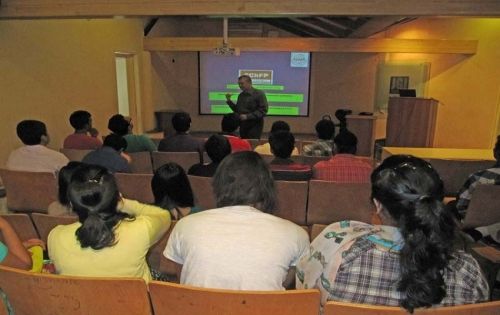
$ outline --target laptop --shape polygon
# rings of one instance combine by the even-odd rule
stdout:
[[[402,97],[416,97],[416,90],[414,89],[399,89],[399,96]]]

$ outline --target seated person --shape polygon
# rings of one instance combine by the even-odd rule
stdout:
[[[176,264],[180,277],[180,283],[199,287],[240,290],[284,290],[293,279],[295,263],[299,256],[308,252],[309,242],[307,234],[300,226],[271,214],[276,204],[276,192],[271,174],[264,161],[257,153],[250,151],[243,151],[229,155],[222,161],[213,179],[213,186],[218,208],[204,211],[188,216],[177,222],[171,234],[164,252],[165,257]]]
[[[155,143],[153,142],[151,138],[145,135],[136,135],[132,134],[133,125],[131,119],[120,114],[118,114],[111,117],[108,122],[108,129],[114,133],[123,137],[127,141],[127,146],[125,152],[130,153],[147,151],[152,152],[157,150]]]
[[[372,166],[367,162],[355,156],[357,149],[357,137],[352,133],[346,130],[342,130],[335,138],[336,153],[330,160],[317,162],[313,167],[313,178],[316,179],[344,183],[368,183],[370,179],[370,174],[372,170]]]
[[[270,134],[280,131],[286,131],[291,132],[290,127],[288,123],[284,121],[275,121],[272,125],[270,132]],[[262,155],[272,155],[271,149],[269,143],[265,143],[256,147],[255,147],[254,151]],[[291,156],[295,156],[299,155],[299,150],[295,147],[294,146]]]
[[[161,140],[158,147],[158,151],[171,152],[198,152],[201,154],[203,151],[203,140],[199,138],[194,137],[188,133],[191,125],[191,119],[189,114],[185,112],[179,112],[173,115],[172,122],[173,127],[176,131],[175,135],[165,138]]]
[[[198,212],[202,209],[194,206],[194,198],[191,186],[184,170],[181,166],[175,163],[167,163],[156,170],[151,182],[151,186],[155,201],[155,205],[169,211],[173,220],[178,220],[189,214]]]
[[[459,192],[458,195],[455,206],[460,220],[464,219],[475,188],[479,185],[500,185],[500,135],[498,135],[496,143],[493,152],[496,162],[491,168],[479,171],[471,174]],[[495,242],[500,243],[500,223],[485,227],[478,227],[473,230],[467,231],[474,238],[478,240],[484,237],[490,236]]]
[[[68,149],[93,150],[100,148],[102,146],[102,142],[97,137],[99,133],[95,128],[92,128],[92,118],[90,113],[86,111],[80,110],[72,113],[69,119],[71,126],[75,129],[74,133],[66,137],[64,141],[63,148]]]
[[[169,213],[160,208],[121,198],[113,175],[104,168],[96,165],[83,165],[73,175],[68,190],[68,197],[73,209],[78,216],[79,221],[68,225],[59,225],[52,230],[48,237],[48,243],[49,255],[55,266],[57,273],[65,275],[101,277],[142,277],[147,283],[151,278],[150,271],[146,261],[146,254],[149,248],[159,240],[168,229],[171,223]]]
[[[74,215],[71,208],[67,195],[67,189],[73,174],[82,164],[82,162],[70,161],[66,166],[62,167],[58,173],[58,200],[51,203],[48,207],[48,214],[50,215],[61,216]]]
[[[315,128],[317,134],[318,140],[315,142],[310,144],[304,145],[303,150],[303,155],[310,156],[332,156],[334,144],[332,140],[334,136],[335,132],[335,126],[332,120],[324,117],[316,123]]]
[[[112,173],[131,173],[129,162],[126,158],[121,155],[122,151],[126,148],[127,144],[125,140],[120,136],[115,134],[111,134],[106,136],[104,140],[103,147],[97,150],[93,151],[89,153],[83,158],[82,162],[88,164],[98,165],[103,167]]]
[[[372,174],[372,198],[383,225],[376,226],[355,221],[343,221],[329,225],[311,244],[310,250],[301,258],[297,266],[296,288],[319,288],[321,293],[321,304],[325,304],[327,300],[391,306],[401,306],[411,313],[417,308],[465,304],[487,301],[489,297],[489,291],[487,283],[476,260],[468,253],[454,248],[453,243],[457,230],[456,223],[451,212],[445,209],[443,202],[443,184],[439,176],[429,163],[411,156],[394,155],[386,159]]]
[[[49,142],[49,138],[45,124],[43,122],[35,120],[23,120],[17,126],[17,135],[25,145],[11,152],[6,163],[6,168],[12,170],[34,172],[49,172],[54,173],[67,164],[69,161],[67,157],[61,153],[50,149],[46,147]]]
[[[45,245],[40,239],[33,239],[23,242],[21,241],[12,227],[4,218],[0,216],[0,231],[3,237],[3,242],[0,241],[0,265],[19,269],[30,270],[32,267],[32,261],[30,252],[26,249],[35,246],[40,246],[45,249]]]
[[[199,163],[194,165],[189,168],[188,173],[190,175],[200,176],[207,177],[213,177],[220,163],[227,155],[231,154],[231,147],[230,143],[226,137],[219,135],[213,135],[209,137],[205,144],[205,149],[208,155],[211,160],[211,162],[207,164]]]
[[[242,139],[236,134],[236,130],[238,129],[240,124],[239,117],[237,114],[231,113],[233,114],[228,114],[224,115],[221,124],[222,134],[228,139],[231,146],[231,153],[242,151],[252,151],[252,147],[248,140]]]
[[[295,142],[294,135],[287,131],[280,131],[269,134],[269,142],[271,149],[271,151],[275,157],[270,163],[270,167],[274,180],[297,181],[307,181],[311,179],[312,175],[311,167],[308,165],[297,163],[290,158]]]

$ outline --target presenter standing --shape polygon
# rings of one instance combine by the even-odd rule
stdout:
[[[240,134],[241,138],[250,139],[260,139],[263,130],[264,118],[268,110],[268,105],[266,96],[263,91],[253,88],[251,78],[247,75],[243,75],[238,78],[238,85],[242,91],[239,95],[236,104],[231,99],[231,93],[226,94],[226,102],[235,113],[239,115],[240,121]]]

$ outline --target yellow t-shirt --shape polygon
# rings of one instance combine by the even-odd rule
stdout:
[[[55,265],[57,273],[67,275],[79,276],[126,277],[141,277],[147,282],[151,281],[150,271],[146,261],[146,255],[150,247],[160,239],[170,226],[171,221],[169,212],[160,208],[125,199],[121,211],[135,216],[135,220],[122,220],[115,229],[116,245],[98,250],[90,248],[81,248],[80,244],[75,235],[76,230],[81,226],[80,222],[58,226],[51,231],[48,237],[49,256]]]

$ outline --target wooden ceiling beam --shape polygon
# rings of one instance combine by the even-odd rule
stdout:
[[[210,16],[252,16],[256,17],[285,16],[313,16],[317,15],[354,16],[377,16],[381,15],[414,16],[500,16],[500,0],[419,0],[418,4],[413,0],[317,0],[313,1],[293,0],[148,0],[91,0],[87,1],[79,0],[2,0],[0,6],[0,18],[38,18],[61,17],[93,17],[116,16],[162,16],[187,15]]]
[[[260,38],[229,38],[229,45],[234,48],[238,48],[242,51],[299,51],[322,52],[347,52],[370,53],[431,53],[446,54],[450,53],[457,54],[476,54],[478,41],[474,40],[435,40],[413,39],[344,39],[322,38]],[[144,50],[151,51],[212,51],[213,49],[222,45],[222,38],[213,37],[209,38],[205,37],[201,38],[197,37],[153,37],[151,38],[144,38]]]

